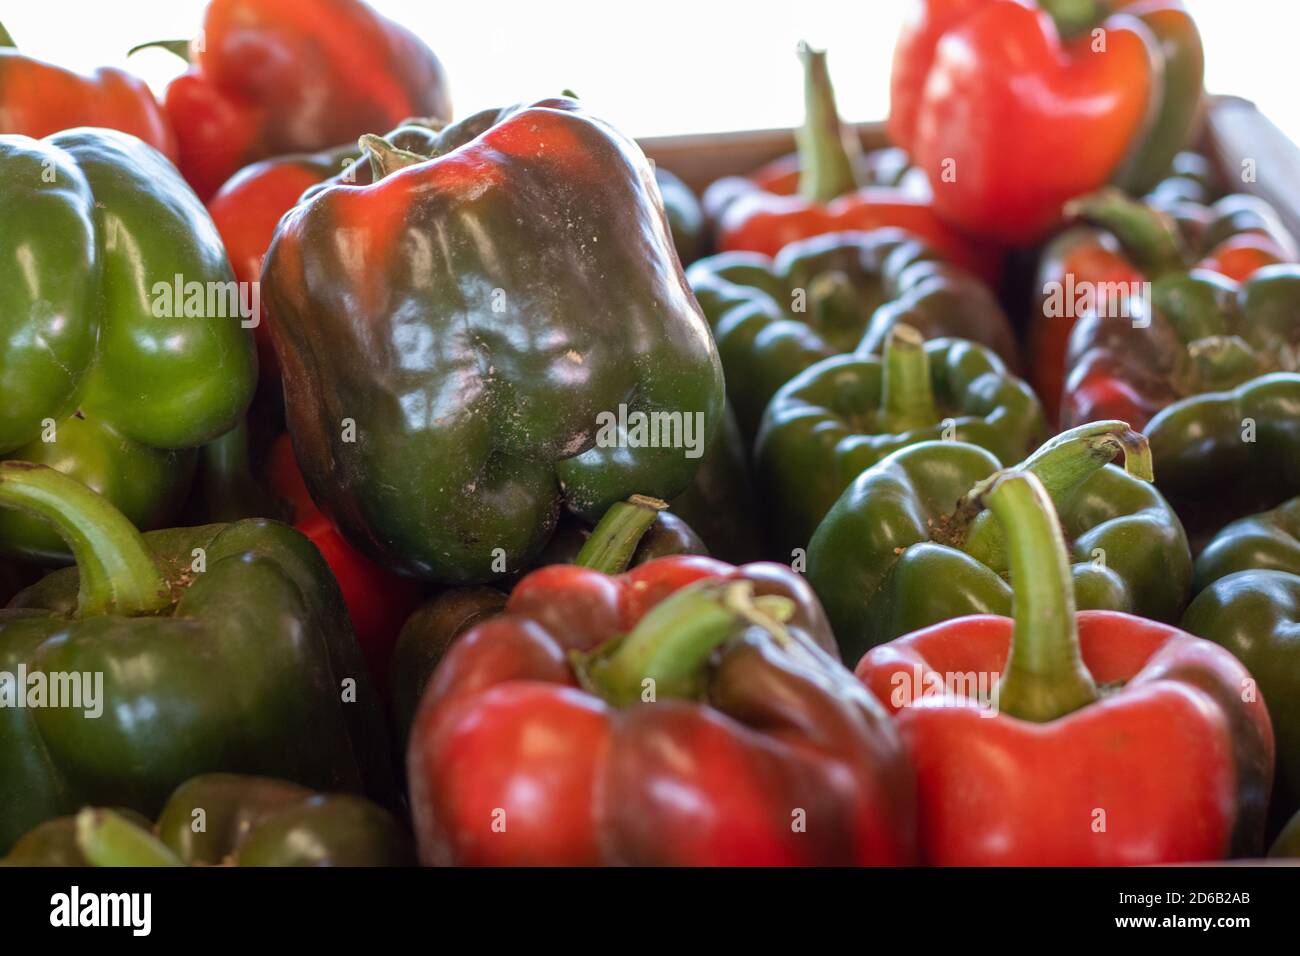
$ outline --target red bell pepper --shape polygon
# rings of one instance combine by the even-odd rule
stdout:
[[[806,118],[798,137],[799,161],[799,195],[789,195],[790,171],[787,165],[766,169],[752,177],[727,177],[711,185],[703,200],[706,208],[715,221],[718,251],[755,251],[772,257],[793,241],[830,232],[900,227],[925,240],[945,257],[990,281],[998,280],[1001,254],[995,249],[975,242],[938,218],[927,195],[913,186],[860,186],[859,179],[864,171],[858,157],[861,148],[854,131],[841,125],[823,53],[801,45],[799,51],[805,74]]]
[[[179,143],[179,167],[195,191],[205,200],[241,167],[270,156],[322,150],[391,128],[410,116],[450,120],[451,108],[444,71],[438,59],[422,40],[358,0],[211,0],[205,13],[201,42],[192,44],[192,67],[169,85],[163,100]]]
[[[907,863],[913,860],[912,782],[896,735],[883,708],[839,665],[825,616],[808,586],[789,569],[772,563],[736,567],[702,556],[660,558],[614,578],[579,566],[554,565],[532,573],[513,590],[505,614],[478,625],[456,641],[438,667],[420,705],[407,753],[412,809],[422,861],[427,864],[716,865]]]
[[[1010,471],[991,478],[980,496],[1005,530],[1014,596],[1013,619],[981,615],[945,622],[872,649],[859,663],[856,674],[893,710],[917,772],[922,858],[940,865],[1135,865],[1216,859],[1260,852],[1273,768],[1274,740],[1268,713],[1250,674],[1227,650],[1170,626],[1119,612],[1075,612],[1069,566],[1059,521],[1041,484],[1030,473]]]
[[[1200,43],[1193,24],[1175,0],[1130,4],[1105,0],[917,0],[895,50],[888,129],[893,142],[906,149],[935,185],[934,209],[953,225],[1012,245],[1034,241],[1057,220],[1066,200],[1097,188],[1136,164],[1142,179],[1163,171],[1192,128],[1201,94]],[[1107,16],[1110,10],[1128,6],[1133,10]]]
[[[386,694],[390,673],[390,661],[402,624],[420,602],[420,589],[415,581],[395,574],[356,551],[310,497],[295,458],[289,435],[284,433],[272,445],[268,466],[268,482],[272,492],[286,501],[292,509],[291,523],[315,545],[325,559],[338,583],[360,647],[374,681]]]
[[[134,135],[174,160],[176,155],[175,141],[163,111],[153,94],[142,80],[120,69],[102,66],[92,74],[85,75],[21,54],[4,28],[0,24],[0,133],[14,133],[39,138],[73,127],[94,126],[116,129]]]

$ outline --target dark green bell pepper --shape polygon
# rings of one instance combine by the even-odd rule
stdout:
[[[655,174],[675,248],[681,263],[688,266],[703,254],[708,243],[708,232],[704,212],[699,200],[687,185],[677,176],[661,166],[656,165]]]
[[[149,865],[304,866],[414,866],[413,839],[388,811],[365,799],[351,794],[320,794],[288,781],[234,774],[215,773],[198,776],[180,785],[166,802],[155,826],[135,813],[84,809],[77,815],[47,821],[20,838],[0,866],[118,866]]]
[[[102,494],[140,528],[158,527],[174,519],[189,489],[197,448],[235,426],[252,398],[257,366],[251,330],[241,327],[241,302],[220,236],[202,204],[163,155],[130,135],[104,129],[75,129],[38,140],[16,135],[0,135],[0,446],[0,456],[49,464]],[[24,514],[0,514],[0,552],[45,561],[67,560],[68,551],[48,527]]]
[[[391,805],[393,777],[381,714],[336,585],[321,555],[304,536],[284,525],[258,520],[139,534],[115,508],[80,483],[43,465],[0,462],[0,505],[37,515],[52,523],[71,548],[78,566],[55,572],[19,594],[0,615],[0,669],[7,706],[0,708],[0,849],[43,820],[89,805],[130,807],[152,816],[176,786],[196,774],[218,770],[278,776],[318,789],[364,792]],[[52,696],[58,683],[66,686],[58,700]],[[44,685],[46,697],[33,697],[34,689]]]
[[[1195,589],[1198,593],[1220,579],[1236,572],[1250,570],[1278,570],[1300,575],[1300,498],[1294,498],[1269,511],[1239,519],[1226,526],[1212,538],[1195,560]]]
[[[898,449],[930,439],[966,441],[985,448],[1004,464],[1016,463],[1047,435],[1043,409],[1028,384],[1012,375],[998,357],[985,347],[956,338],[925,341],[909,324],[892,328],[882,358],[860,353],[833,357],[808,368],[779,389],[765,412],[755,446],[756,491],[769,516],[773,555],[787,561],[793,549],[805,547],[818,525],[844,490],[861,472]]]
[[[744,434],[753,438],[766,405],[778,389],[804,369],[828,357],[855,351],[878,354],[892,326],[903,320],[927,338],[952,337],[968,339],[989,347],[1014,368],[1019,360],[1011,327],[995,297],[978,279],[940,259],[923,241],[899,229],[882,229],[867,233],[834,233],[792,242],[774,258],[751,252],[725,252],[695,263],[686,275],[712,329],[727,378],[728,394]]]
[[[811,539],[806,575],[826,610],[846,661],[855,663],[869,648],[941,621],[969,614],[1011,614],[1012,597],[1002,533],[989,512],[972,507],[972,490],[1001,467],[999,459],[983,448],[962,442],[923,442],[898,451],[863,472],[841,496]],[[1150,482],[1150,458],[1146,440],[1121,422],[1107,421],[1081,426],[1054,438],[1017,466],[1038,476],[1056,506],[1070,550],[1076,603],[1079,608],[1120,610],[1163,621],[1176,621],[1187,601],[1192,572],[1191,554],[1178,518]],[[1108,464],[1123,450],[1125,471]]]

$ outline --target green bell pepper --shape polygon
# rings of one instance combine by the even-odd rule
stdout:
[[[221,770],[275,775],[319,789],[365,792],[390,805],[393,777],[379,708],[336,585],[321,555],[304,536],[284,525],[260,520],[140,533],[112,505],[73,479],[40,464],[0,462],[0,507],[23,509],[52,523],[72,550],[78,567],[56,571],[19,594],[0,615],[0,757],[0,851],[37,823],[86,805],[125,806],[153,815],[178,784],[199,773]]]
[[[130,135],[104,129],[75,129],[38,140],[16,135],[0,135],[0,390],[0,456],[49,464],[102,494],[140,528],[158,527],[175,518],[188,492],[197,448],[235,426],[254,395],[256,361],[251,331],[241,327],[242,306],[221,238],[202,204],[163,155]],[[45,561],[67,561],[68,551],[48,527],[26,515],[8,511],[0,516],[0,552]]]
[[[415,864],[412,838],[389,812],[366,799],[350,794],[320,794],[285,780],[213,772],[196,777],[180,785],[166,802],[155,826],[131,811],[84,809],[75,815],[44,822],[18,840],[0,866],[89,866],[182,865],[284,866],[405,866]]]
[[[687,265],[699,258],[705,250],[708,242],[708,232],[704,212],[699,200],[687,185],[677,176],[661,166],[656,165],[655,174],[674,245],[681,263]]]
[[[812,537],[807,556],[807,577],[827,612],[845,660],[852,663],[872,647],[936,623],[968,614],[1011,614],[1012,597],[1003,537],[991,514],[972,505],[972,490],[1001,467],[999,459],[984,448],[961,442],[924,442],[899,450],[862,473],[841,496]],[[1192,575],[1191,553],[1177,516],[1152,485],[1147,441],[1122,422],[1109,421],[1080,426],[1051,440],[1017,466],[1038,476],[1057,508],[1071,553],[1077,607],[1126,611],[1162,621],[1176,621],[1186,603]],[[1108,464],[1123,450],[1125,471]]]
[[[1218,580],[1239,571],[1256,570],[1278,570],[1300,575],[1300,497],[1285,502],[1272,510],[1240,519],[1226,526],[1214,536],[1197,557],[1195,568],[1195,593],[1200,592]]]
[[[1015,463],[1042,441],[1047,433],[1043,410],[1029,385],[1010,374],[1001,360],[985,347],[955,338],[926,341],[908,325],[898,324],[889,332],[882,358],[860,353],[832,357],[808,368],[779,389],[764,414],[755,446],[756,491],[771,514],[771,547],[784,560],[794,549],[805,547],[820,522],[848,485],[864,470],[900,448],[939,438],[973,443],[987,449],[1003,464]]]
[[[792,242],[774,258],[752,252],[725,252],[697,262],[687,272],[687,278],[712,329],[727,378],[729,396],[744,434],[753,438],[766,405],[779,388],[804,369],[830,356],[856,351],[877,354],[895,323],[905,320],[927,338],[956,337],[982,343],[1015,368],[1019,357],[1010,325],[995,297],[978,279],[941,260],[924,242],[899,229],[882,229],[867,233],[834,233]]]

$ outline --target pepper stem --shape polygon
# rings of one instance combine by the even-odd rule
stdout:
[[[136,867],[183,866],[183,862],[164,844],[152,834],[111,810],[87,808],[78,813],[75,820],[76,842],[89,865],[100,867]]]
[[[1069,201],[1063,210],[1067,218],[1080,220],[1107,230],[1114,235],[1125,251],[1148,279],[1155,279],[1167,273],[1184,269],[1186,258],[1182,241],[1174,223],[1167,215],[1142,201],[1128,196],[1119,188],[1107,187]]]
[[[139,615],[161,610],[170,604],[169,588],[140,533],[115,507],[82,483],[47,466],[19,461],[0,462],[0,506],[17,508],[49,521],[68,545],[81,574],[77,616],[85,617],[109,614]]]
[[[884,347],[881,414],[888,430],[900,432],[932,425],[939,419],[934,394],[924,337],[912,327],[901,323],[894,325],[886,339]]]
[[[1098,699],[1097,688],[1081,659],[1072,582],[1065,544],[1055,511],[1043,485],[1032,473],[1016,469],[999,473],[984,483],[979,496],[1000,522],[1008,542],[1013,600],[1014,629],[1009,657],[996,692],[1000,711],[1026,721],[1045,722],[1064,716]]]
[[[572,563],[611,575],[619,574],[626,571],[643,536],[656,521],[659,513],[667,508],[667,503],[659,499],[641,495],[633,495],[628,499],[611,506],[594,529]]]
[[[812,324],[828,338],[837,341],[848,336],[854,340],[838,351],[850,351],[856,344],[864,318],[864,310],[857,289],[846,273],[837,269],[817,274],[808,284],[807,295]]]
[[[618,707],[637,702],[698,697],[702,693],[706,662],[713,651],[747,626],[756,625],[779,637],[787,637],[783,624],[795,611],[790,599],[774,595],[754,596],[752,582],[740,580],[701,582],[682,589],[652,609],[626,637],[577,662],[584,685]]]
[[[1045,443],[1017,467],[1036,476],[1057,509],[1066,510],[1074,496],[1089,478],[1123,452],[1125,472],[1142,481],[1153,481],[1152,455],[1146,437],[1122,421],[1109,420],[1090,423],[1069,430]],[[979,504],[981,486],[977,485],[958,505],[954,515],[959,529],[963,523],[968,528],[960,545],[960,549],[1000,574],[1008,569],[1007,541],[1000,522]]]
[[[376,182],[389,175],[403,168],[427,161],[429,157],[420,155],[397,147],[381,136],[366,133],[359,138],[358,143],[363,153],[368,156],[373,178]]]
[[[1187,377],[1191,380],[1184,385],[1186,393],[1193,394],[1231,389],[1268,371],[1260,355],[1239,335],[1213,335],[1195,340],[1188,345],[1187,354],[1190,360]]]
[[[1102,21],[1108,11],[1100,0],[1039,0],[1039,7],[1050,16],[1054,23],[1060,36],[1068,39],[1089,30]]]
[[[4,26],[3,23],[0,23],[0,48],[16,48],[16,44],[11,35]]]
[[[805,118],[796,135],[800,166],[799,193],[814,202],[828,202],[857,188],[855,161],[861,150],[860,143],[851,129],[846,129],[840,120],[827,67],[825,51],[812,48],[802,41],[797,50],[804,72]]]
[[[127,55],[129,57],[142,50],[152,48],[159,48],[171,53],[187,63],[192,63],[191,41],[183,39],[173,39],[171,40],[160,40],[150,41],[136,45],[128,50]]]

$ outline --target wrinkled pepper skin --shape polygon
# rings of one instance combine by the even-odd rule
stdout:
[[[1182,27],[1143,23],[1143,11],[1111,11],[1122,4],[1095,3],[1078,22],[1054,24],[1053,14],[1078,13],[1079,4],[1017,0],[916,0],[894,53],[888,128],[893,143],[906,149],[935,186],[933,205],[940,216],[961,229],[1010,244],[1032,243],[1059,219],[1064,202],[1111,180],[1161,174],[1191,132],[1201,93],[1200,40],[1189,18]],[[1188,49],[1168,89],[1162,83],[1165,42]],[[1151,11],[1182,9],[1176,2],[1143,4]],[[1105,53],[1095,50],[1094,27],[1103,30]]]
[[[389,129],[410,116],[448,121],[452,116],[446,80],[440,61],[421,39],[358,0],[209,0],[204,16],[201,43],[192,44],[192,66],[168,86],[163,103],[178,140],[179,168],[202,199],[207,199],[240,168],[271,156],[325,150],[368,133]]]
[[[856,660],[872,647],[952,618],[975,614],[1010,615],[1012,599],[1003,550],[976,542],[972,521],[979,512],[962,515],[960,505],[975,486],[1001,468],[999,461],[985,449],[959,442],[925,442],[899,450],[862,473],[843,494],[819,526],[808,547],[807,578],[825,607],[845,660]],[[1193,564],[1185,534],[1174,511],[1149,482],[1109,464],[1121,445],[1113,432],[1100,432],[1079,469],[1062,474],[1046,455],[1047,446],[1019,466],[1042,477],[1056,508],[1067,543],[1076,605],[1081,608],[1123,611],[1175,624],[1188,602]]]
[[[1155,463],[1158,487],[1178,513],[1197,552],[1209,536],[1232,520],[1275,506],[1300,493],[1300,373],[1273,373],[1250,381],[1234,389],[1187,398],[1168,406],[1153,418],[1146,430]]]
[[[893,408],[891,394],[911,392],[910,387],[887,388],[891,349],[887,343],[884,358],[857,353],[832,357],[808,368],[780,388],[765,411],[754,447],[757,497],[769,508],[771,554],[788,560],[794,548],[805,548],[817,527],[845,489],[864,470],[902,447],[929,440],[954,439],[982,446],[1003,463],[1016,462],[1040,443],[1047,433],[1042,410],[1029,385],[1012,375],[996,355],[982,346],[957,339],[941,338],[908,347],[910,354],[923,353],[926,362],[912,374],[932,396],[917,409]]]
[[[413,840],[386,809],[353,794],[321,794],[288,781],[239,774],[213,773],[198,776],[180,785],[166,802],[151,833],[185,865],[226,866],[409,866],[414,864]],[[81,846],[75,817],[62,817],[42,824],[18,841],[0,866],[92,866]],[[196,831],[196,820],[202,820],[204,826]]]
[[[21,136],[0,136],[0,220],[6,224],[0,242],[0,456],[50,464],[103,494],[138,527],[155,528],[174,518],[189,489],[197,448],[237,425],[252,397],[257,368],[251,335],[227,300],[219,308],[229,316],[207,315],[208,301],[192,310],[174,292],[176,280],[234,289],[222,242],[205,210],[163,155],[132,136],[104,129],[79,129],[36,140]],[[67,560],[67,550],[53,532],[37,520],[7,512],[0,518],[0,540],[6,553],[46,561]]]
[[[421,701],[407,757],[420,860],[426,864],[667,865],[885,864],[912,860],[911,780],[885,713],[838,664],[829,630],[812,593],[788,567],[758,564],[735,568],[707,557],[662,558],[615,578],[573,566],[553,566],[530,574],[512,593],[506,613],[474,628],[452,646]],[[763,609],[774,601],[785,623],[776,626]],[[801,810],[806,816],[806,833],[791,825]],[[493,826],[504,812],[506,827]]]
[[[894,323],[904,320],[928,338],[961,337],[988,346],[1014,368],[1019,360],[1010,325],[992,292],[971,275],[942,261],[927,245],[900,229],[882,229],[869,233],[831,233],[792,242],[772,258],[756,252],[727,252],[696,262],[686,276],[712,329],[728,382],[728,394],[745,435],[755,435],[764,408],[778,389],[801,371],[825,358],[858,350],[877,354]]]
[[[121,131],[139,138],[172,159],[176,156],[174,138],[169,124],[157,100],[143,81],[120,69],[103,66],[88,76],[21,54],[12,44],[0,25],[0,134],[20,134],[39,139],[64,130],[86,126],[104,127]]]
[[[13,498],[34,486],[51,512],[79,535],[78,565],[89,570],[84,578],[76,568],[60,569],[18,595],[0,615],[0,671],[102,673],[102,713],[96,718],[69,707],[7,707],[0,711],[0,844],[4,847],[36,824],[87,804],[128,807],[153,815],[176,786],[198,773],[221,770],[273,775],[321,789],[361,792],[391,806],[393,781],[379,706],[329,568],[309,540],[284,525],[260,520],[140,533],[93,492],[45,467],[10,461],[0,465],[0,501],[27,507],[32,498]],[[106,593],[113,599],[93,607],[86,596]],[[124,604],[122,595],[139,593],[138,606]]]
[[[632,447],[642,439],[605,428],[618,413],[674,413],[694,427],[700,450],[707,447],[725,406],[721,368],[711,336],[681,272],[649,165],[636,146],[565,97],[477,115],[445,130],[431,142],[433,158],[372,143],[372,164],[407,165],[369,186],[330,185],[286,215],[265,263],[262,291],[283,373],[289,431],[311,495],[361,551],[398,572],[448,583],[490,581],[501,548],[508,573],[527,565],[549,538],[561,507],[594,521],[613,503],[637,492],[668,500],[689,485],[700,460],[686,447]]]

